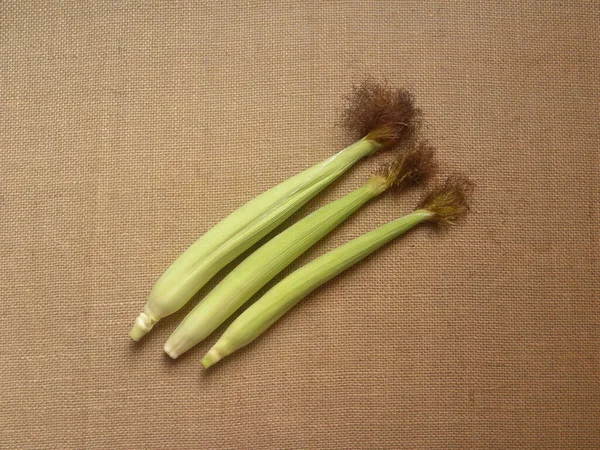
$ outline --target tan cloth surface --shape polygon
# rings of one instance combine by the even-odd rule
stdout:
[[[4,448],[158,448],[263,449],[295,448],[484,449],[600,449],[599,91],[600,81],[598,1],[406,2],[238,2],[69,2],[8,0],[1,2],[0,43],[0,277],[0,446]],[[425,226],[396,241],[311,295],[258,341],[205,372],[199,361],[218,333],[175,362],[162,353],[163,342],[191,307],[165,320],[137,346],[130,342],[127,332],[158,275],[195,238],[248,199],[351,142],[336,123],[351,83],[371,74],[411,88],[426,117],[426,135],[437,146],[447,171],[463,170],[479,184],[472,215],[442,235]],[[421,193],[416,190],[399,198],[385,197],[367,206],[293,265],[297,267],[331,248],[410,210]],[[366,160],[296,214],[295,219],[358,186],[387,154]],[[192,303],[208,292],[217,277]]]

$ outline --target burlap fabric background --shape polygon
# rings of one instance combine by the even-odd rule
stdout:
[[[69,2],[1,1],[0,248],[0,446],[7,448],[447,449],[600,448],[599,164],[600,10],[597,1],[334,2]],[[246,200],[351,142],[336,123],[350,85],[367,75],[378,76],[411,88],[426,115],[426,136],[436,145],[447,170],[464,170],[479,184],[472,214],[461,225],[441,234],[425,226],[395,242],[313,294],[255,343],[204,373],[199,362],[218,334],[174,362],[161,352],[164,340],[190,308],[165,320],[137,346],[126,335],[158,274],[196,237]],[[398,198],[387,197],[371,203],[301,259],[294,268],[333,247],[411,209],[421,193],[416,191]],[[295,215],[295,219],[360,185],[370,171],[389,156],[383,155],[365,161]]]

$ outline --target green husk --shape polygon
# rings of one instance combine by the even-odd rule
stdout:
[[[462,177],[449,177],[443,185],[431,192],[414,212],[380,227],[357,238],[327,253],[307,264],[286,277],[240,315],[227,329],[202,360],[203,367],[208,368],[224,357],[253,341],[303,298],[318,287],[367,256],[388,242],[426,220],[441,223],[449,223],[468,210],[467,195],[471,185],[469,181]]]
[[[226,265],[278,226],[308,201],[346,171],[359,160],[377,150],[381,146],[376,142],[363,139],[341,151],[340,153],[285,181],[248,202],[212,228],[182,253],[154,284],[144,309],[134,324],[130,334],[133,340],[138,340],[150,330],[158,320],[175,312],[185,305],[201,287]]]
[[[359,160],[385,147],[389,148],[411,136],[414,126],[413,121],[419,111],[413,106],[411,95],[401,89],[394,90],[383,86],[367,84],[355,90],[352,102],[346,113],[347,125],[360,133],[363,138],[326,160],[285,181],[248,202],[212,228],[188,248],[161,276],[153,286],[143,311],[138,317],[131,328],[130,337],[138,341],[162,318],[174,313],[186,304],[202,286],[221,269],[282,223],[309,200],[340,176]]]
[[[363,186],[343,197],[319,209],[282,232],[250,255],[222,280],[186,317],[168,339],[164,347],[166,353],[174,359],[204,339],[211,333],[263,286],[298,257],[326,235],[368,201],[393,187],[400,189],[409,187],[425,179],[433,169],[433,150],[423,143],[404,152],[392,163],[383,167],[379,174],[372,176]]]

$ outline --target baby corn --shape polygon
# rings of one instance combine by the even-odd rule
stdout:
[[[425,179],[433,169],[433,149],[423,143],[403,152],[393,163],[383,167],[378,174],[374,175],[361,187],[347,195],[319,209],[282,232],[250,255],[222,280],[187,316],[169,338],[164,347],[166,353],[175,358],[191,348],[210,334],[253,295],[276,275],[368,201],[391,188],[404,189]]]
[[[175,312],[184,306],[202,286],[221,269],[282,223],[303,205],[361,159],[384,147],[390,147],[408,137],[412,133],[414,117],[419,113],[414,106],[410,94],[403,90],[395,90],[371,83],[367,83],[355,89],[353,102],[345,115],[347,125],[360,133],[364,137],[330,158],[281,183],[248,202],[216,225],[194,243],[171,264],[153,286],[143,311],[136,319],[130,331],[130,337],[137,341],[148,333],[158,320]]]
[[[467,194],[472,184],[466,179],[459,176],[448,177],[444,184],[427,195],[416,210],[408,215],[386,224],[351,241],[325,254],[302,267],[286,277],[240,315],[227,329],[202,360],[202,364],[206,369],[221,359],[253,341],[309,293],[349,267],[355,264],[391,240],[419,224],[426,221],[449,223],[468,210]]]

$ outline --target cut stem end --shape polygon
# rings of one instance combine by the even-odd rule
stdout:
[[[138,341],[149,332],[158,321],[158,320],[151,317],[144,312],[142,312],[136,319],[130,330],[129,335],[132,340]]]
[[[202,358],[201,363],[204,368],[207,369],[222,359],[225,355],[221,355],[219,351],[213,347],[214,348],[210,349],[208,353]]]
[[[180,353],[175,350],[169,343],[168,341],[166,342],[164,346],[164,350],[167,355],[173,359],[177,359],[180,354]]]

